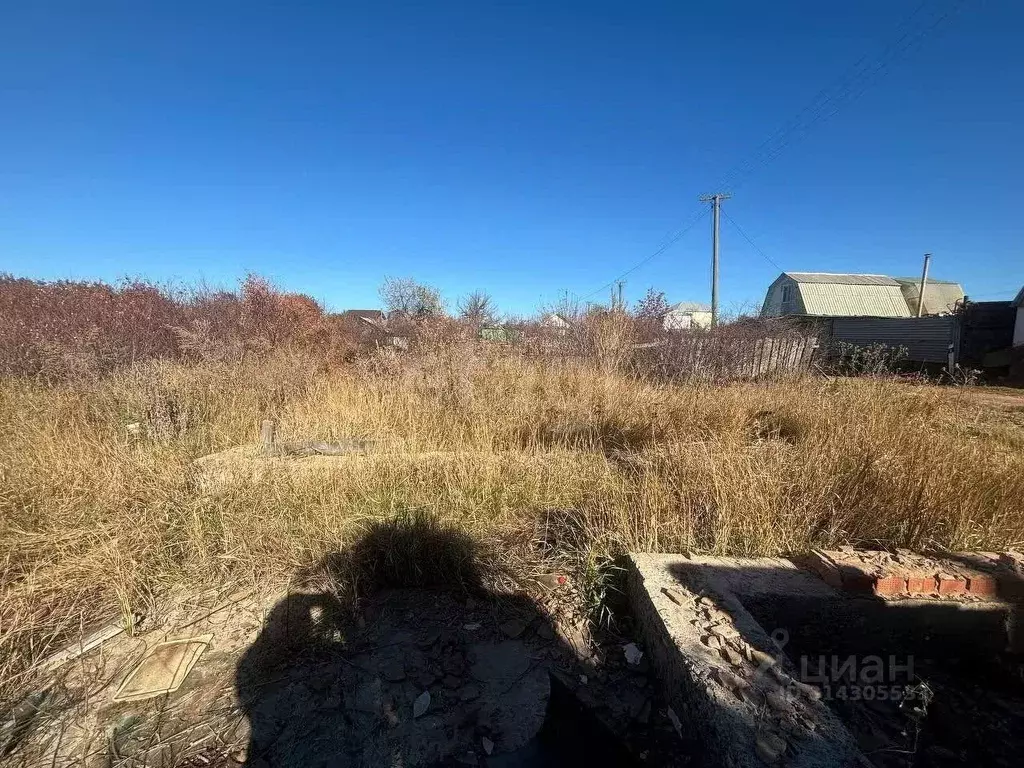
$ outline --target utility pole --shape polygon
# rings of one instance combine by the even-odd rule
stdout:
[[[923,306],[930,262],[932,254],[930,253],[925,253],[924,256],[923,270],[919,287],[919,297],[916,317],[920,318],[922,316]]]
[[[624,280],[621,279],[617,281],[618,291],[618,307],[619,311],[624,310],[623,293]]]
[[[718,315],[719,253],[719,231],[721,202],[731,197],[731,195],[717,193],[712,195],[707,195],[700,198],[700,202],[711,202],[713,213],[712,264],[712,313],[711,326],[715,327],[718,323]]]

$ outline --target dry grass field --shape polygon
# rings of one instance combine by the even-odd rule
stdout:
[[[417,510],[465,531],[480,543],[481,566],[506,585],[555,568],[572,574],[583,609],[598,608],[610,558],[629,549],[767,555],[860,541],[925,548],[1007,548],[1024,542],[1024,406],[978,400],[971,389],[901,383],[887,378],[840,379],[796,378],[770,382],[709,385],[648,381],[579,361],[528,357],[483,344],[449,342],[404,355],[380,351],[345,367],[325,368],[307,353],[279,350],[257,362],[146,362],[73,384],[7,376],[0,385],[0,694],[14,694],[37,661],[96,623],[141,612],[175,585],[193,590],[227,578],[240,582],[283,580],[333,552],[344,551],[369,521]],[[331,441],[355,436],[373,442],[366,455],[293,460],[309,471],[269,473],[212,483],[195,461],[205,455],[256,441],[259,422],[276,418],[282,437]],[[130,435],[125,425],[142,422],[144,435]]]

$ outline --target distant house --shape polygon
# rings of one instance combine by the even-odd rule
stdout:
[[[952,314],[958,307],[963,305],[965,297],[964,291],[960,284],[952,281],[934,280],[929,278],[926,283],[922,315],[939,315]],[[917,315],[920,278],[896,277],[909,310],[913,316]]]
[[[669,308],[662,318],[662,326],[664,330],[669,331],[686,330],[692,328],[710,328],[712,319],[711,306],[694,302],[679,302]]]
[[[382,310],[376,309],[350,309],[341,313],[343,317],[361,321],[375,327],[382,327],[386,320],[386,315]]]
[[[540,325],[545,328],[553,330],[561,334],[565,334],[571,326],[569,322],[559,314],[551,312],[543,315],[540,320]]]
[[[1015,347],[1020,346],[1024,346],[1024,288],[1023,286],[1016,296],[1012,303],[1016,310],[1016,314],[1013,335],[1013,340],[1012,345]]]
[[[869,316],[874,317],[910,317],[911,313],[899,282],[885,275],[784,272],[769,286],[761,313],[765,318],[791,315],[837,317]]]

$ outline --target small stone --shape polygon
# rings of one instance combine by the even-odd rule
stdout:
[[[587,685],[589,681],[589,680],[588,676],[584,674],[580,674],[579,676],[579,680],[582,685]]]
[[[479,622],[471,622],[464,625],[464,629],[468,631],[476,631],[480,629],[481,625]]]
[[[775,658],[761,650],[749,644],[746,647],[747,656],[750,661],[760,667],[768,668],[774,666],[776,662]]]
[[[731,640],[739,638],[740,634],[735,628],[727,624],[722,623],[711,627],[709,631],[713,634],[727,640]]]
[[[487,737],[483,737],[481,740],[482,747],[484,751],[487,755],[491,755],[494,749],[494,742]]]
[[[413,706],[413,717],[418,718],[427,712],[431,702],[431,697],[429,691],[423,691],[415,700]]]
[[[744,660],[743,656],[739,653],[728,646],[721,648],[720,652],[724,658],[731,666],[738,667],[742,665]]]
[[[787,748],[787,742],[778,735],[770,733],[764,733],[757,736],[755,744],[755,752],[761,759],[770,764],[776,763],[780,758]]]
[[[244,764],[247,762],[248,750],[245,746],[231,753],[230,758],[235,762],[239,764]]]
[[[684,594],[679,589],[670,587],[663,587],[662,591],[672,602],[678,606],[683,606],[684,604],[689,602]]]
[[[718,650],[724,647],[724,641],[718,636],[710,634],[702,637],[702,643],[711,649]]]
[[[499,628],[503,634],[512,639],[517,638],[524,632],[527,626],[527,623],[519,619],[511,619],[501,624]]]
[[[643,657],[643,653],[635,643],[629,643],[623,646],[624,655],[627,663],[631,665],[638,665]]]

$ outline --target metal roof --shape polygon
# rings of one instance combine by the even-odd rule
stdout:
[[[891,283],[830,283],[826,281],[801,283],[798,288],[803,305],[804,314],[826,316],[907,317],[912,316],[900,287],[896,281],[887,278]]]
[[[964,291],[958,283],[947,281],[934,281],[929,278],[926,284],[923,308],[923,314],[947,314],[953,312],[964,299]],[[905,299],[912,314],[916,314],[919,294],[920,279],[895,278],[900,282]]]
[[[710,305],[697,302],[678,302],[678,303],[669,307],[668,312],[711,312],[711,308]]]
[[[796,282],[803,284],[863,285],[880,286],[897,286],[900,284],[894,279],[885,275],[838,273],[808,272],[786,272],[782,273]]]
[[[908,277],[898,277],[900,276],[892,278],[903,284],[911,283],[917,286],[920,282],[920,276]],[[960,285],[956,281],[952,281],[933,279],[930,275],[928,278],[928,284],[951,285]]]

